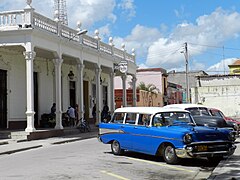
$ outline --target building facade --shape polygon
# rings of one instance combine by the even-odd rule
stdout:
[[[168,98],[165,105],[170,104],[181,104],[183,101],[183,92],[184,92],[181,86],[180,85],[168,82],[167,92],[167,96]]]
[[[240,74],[240,60],[238,60],[240,59],[236,60],[233,64],[229,65],[227,66],[229,66],[230,74]]]
[[[128,76],[135,77],[137,67],[136,64],[134,51],[130,54],[126,52],[124,44],[120,49],[114,47],[111,37],[108,44],[100,41],[98,30],[95,33],[95,37],[80,33],[80,25],[77,30],[72,29],[65,25],[61,24],[57,19],[53,20],[37,13],[31,5],[31,1],[27,1],[27,5],[23,10],[9,11],[0,13],[0,97],[1,101],[0,110],[0,129],[16,129],[25,128],[25,132],[34,132],[40,123],[42,113],[50,113],[50,109],[53,103],[56,103],[56,129],[62,129],[62,113],[66,111],[68,107],[78,104],[78,110],[79,118],[85,117],[90,119],[92,116],[91,111],[93,107],[94,103],[96,103],[97,120],[100,120],[100,113],[104,103],[108,105],[111,111],[115,110],[114,91],[114,76],[120,76],[126,79]],[[126,102],[126,96],[123,96],[123,102]],[[137,93],[134,92],[134,100]],[[133,84],[135,87],[135,80]]]
[[[127,91],[127,96],[129,97],[133,96],[131,94],[133,87],[133,83],[135,80],[136,81],[137,91],[136,98],[137,96],[136,102],[138,102],[134,105],[133,103],[133,106],[162,106],[166,103],[163,102],[168,99],[166,98],[167,94],[167,77],[166,70],[161,68],[147,68],[145,69],[137,69],[136,78],[134,78],[134,81],[130,77],[126,79]],[[121,77],[115,77],[115,84],[114,82],[115,88],[115,93],[117,93],[115,102],[118,107],[121,107],[122,105],[119,100],[123,97],[122,88],[123,90],[123,85]],[[146,86],[152,84],[156,87],[158,91],[157,93],[153,93],[139,89],[138,88],[139,84],[143,82]],[[132,105],[131,101],[127,101],[130,102],[126,105],[130,106]]]
[[[183,92],[183,103],[190,102],[192,102],[191,97],[192,92],[191,92],[191,88],[196,87],[196,81],[195,76],[207,75],[207,73],[203,71],[192,71],[188,72],[188,84],[189,90],[188,92],[190,93],[189,95],[190,99],[187,99],[187,85],[186,76],[186,72],[181,72],[171,71],[169,72],[168,73],[168,82],[182,86]]]
[[[231,117],[235,117],[239,118],[240,114],[240,75],[209,75],[207,76],[197,76],[196,79],[196,87],[191,89],[192,93],[192,103],[200,103],[209,107],[221,109],[225,115]]]

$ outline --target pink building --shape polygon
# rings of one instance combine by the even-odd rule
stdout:
[[[150,100],[149,98],[146,98],[146,96],[150,96],[143,92],[139,92],[139,99],[137,99],[137,105],[140,106],[150,106],[148,105],[155,106],[162,106],[165,104],[164,101],[166,99],[165,97],[167,94],[167,77],[166,70],[161,68],[149,68],[147,69],[138,69],[136,75],[137,80],[136,84],[137,88],[141,82],[145,83],[145,85],[151,84],[155,85],[159,92],[155,98],[155,96],[151,97],[154,99]],[[122,89],[122,82],[121,77],[116,77],[114,83],[115,91],[121,89]],[[127,77],[127,81],[126,86],[127,89],[132,89],[132,82],[131,77]],[[153,102],[148,102],[148,101],[152,101]]]

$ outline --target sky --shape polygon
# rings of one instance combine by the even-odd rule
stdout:
[[[185,71],[187,56],[189,70],[192,71],[202,70],[210,74],[224,74],[229,72],[228,65],[233,63],[236,59],[240,58],[240,1],[236,0],[138,0],[66,0],[67,9],[68,25],[72,28],[77,29],[77,21],[82,23],[82,29],[88,29],[88,35],[94,36],[94,32],[97,28],[102,41],[108,43],[108,38],[112,36],[115,47],[120,48],[124,42],[128,54],[135,48],[136,62],[139,68],[153,68],[160,67],[170,71]],[[40,13],[50,18],[54,18],[54,0],[33,0],[32,5],[36,12]],[[23,9],[26,5],[26,0],[0,0],[0,11],[16,10]]]

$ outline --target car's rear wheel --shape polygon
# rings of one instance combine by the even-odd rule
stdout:
[[[163,150],[163,159],[164,159],[166,163],[171,164],[176,164],[178,163],[180,159],[178,158],[176,154],[175,149],[172,145],[166,145]]]
[[[111,149],[114,155],[119,155],[123,154],[123,151],[125,150],[122,150],[119,142],[115,140],[114,140],[111,145]]]

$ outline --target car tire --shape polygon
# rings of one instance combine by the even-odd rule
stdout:
[[[115,140],[114,140],[111,145],[111,149],[113,154],[115,155],[119,155],[123,154],[124,150],[122,150],[119,142]]]
[[[178,163],[180,159],[178,158],[176,154],[175,149],[172,145],[166,145],[163,150],[163,153],[162,153],[164,161],[168,164],[176,164]]]

